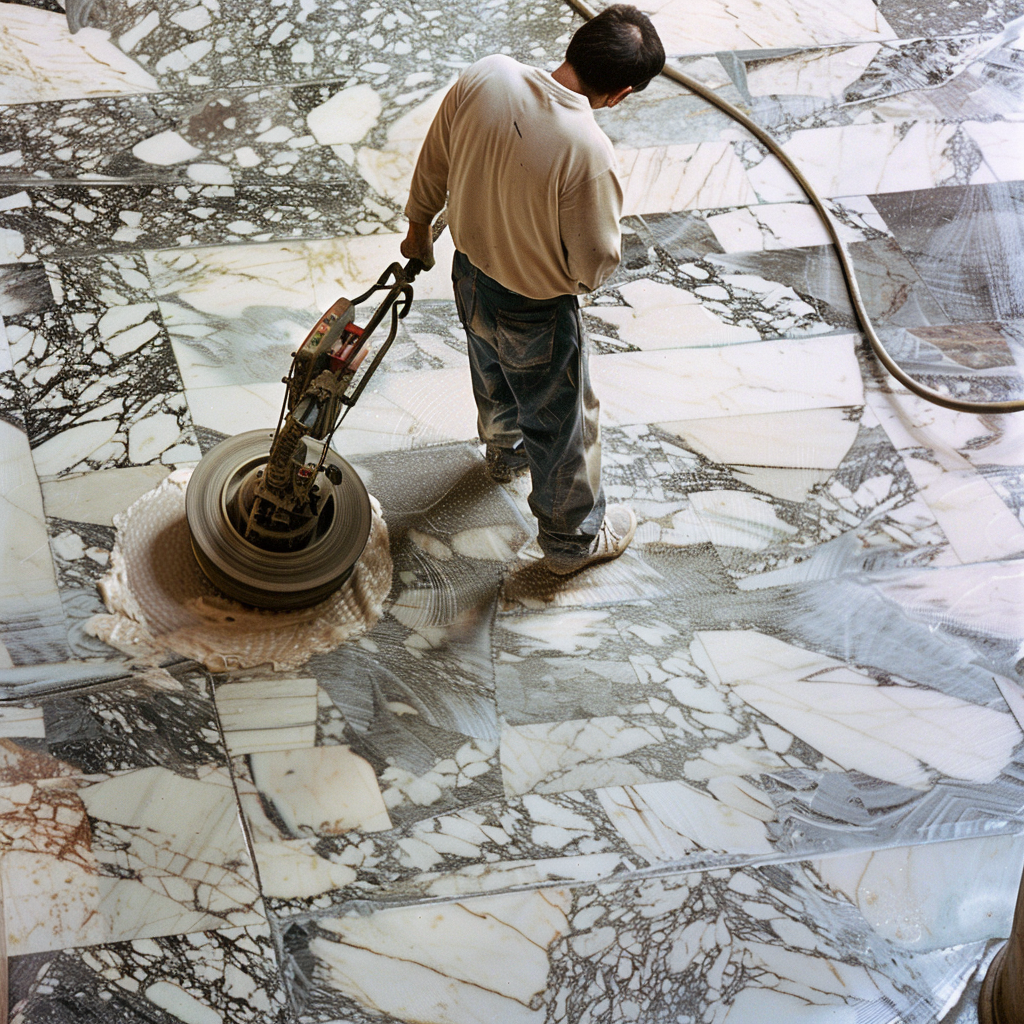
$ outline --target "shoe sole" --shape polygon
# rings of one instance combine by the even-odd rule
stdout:
[[[635,535],[638,525],[635,519],[622,547],[618,552],[590,557],[585,560],[577,567],[561,569],[545,563],[547,571],[558,576],[563,577],[575,574],[591,566],[613,560],[624,554]]]

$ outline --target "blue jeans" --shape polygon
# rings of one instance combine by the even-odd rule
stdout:
[[[477,269],[462,252],[456,252],[453,265],[453,283],[458,312],[467,334],[472,383],[478,411],[478,433],[483,442],[509,450],[522,440],[530,468],[533,488],[528,502],[539,523],[539,542],[544,554],[578,556],[587,551],[604,518],[605,500],[600,480],[599,404],[590,387],[584,331],[576,297],[568,295],[536,301],[509,290]]]

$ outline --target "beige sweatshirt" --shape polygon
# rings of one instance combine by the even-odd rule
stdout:
[[[428,132],[415,169],[406,213],[411,221],[428,224],[448,200],[448,220],[455,245],[479,269],[509,289],[530,298],[543,299],[597,288],[619,263],[622,194],[612,144],[597,125],[587,98],[560,85],[548,73],[496,54],[474,63],[451,88]]]

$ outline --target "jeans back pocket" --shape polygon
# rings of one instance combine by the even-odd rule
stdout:
[[[548,307],[534,310],[529,309],[512,312],[501,310],[496,313],[496,345],[502,365],[514,370],[527,370],[541,368],[551,363],[558,317],[557,308]]]

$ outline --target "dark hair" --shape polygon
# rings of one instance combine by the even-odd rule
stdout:
[[[584,87],[599,95],[612,93],[628,86],[635,92],[642,91],[653,77],[660,73],[665,63],[664,47],[648,16],[629,4],[616,4],[607,8],[578,29],[569,43],[565,57]]]

